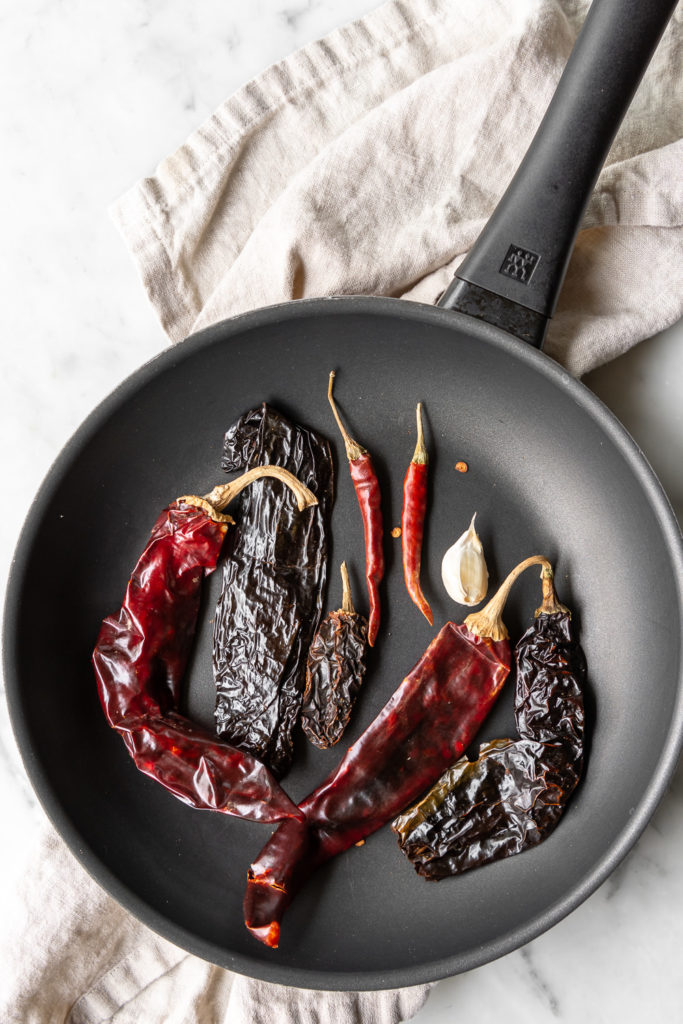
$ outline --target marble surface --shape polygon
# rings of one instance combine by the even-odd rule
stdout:
[[[286,53],[376,6],[369,0],[254,1],[239,5],[210,0],[194,5],[136,0],[94,5],[78,0],[26,0],[0,8],[0,65],[2,158],[0,172],[3,317],[1,399],[3,475],[11,495],[0,519],[0,559],[4,579],[32,495],[62,445],[94,405],[125,376],[166,344],[106,210],[111,201],[179,144],[235,88]],[[446,1024],[456,1015],[486,1024],[496,1021],[634,1021],[681,1018],[683,1010],[680,951],[683,946],[683,771],[679,768],[670,789],[634,850],[603,886],[572,915],[526,947],[476,971],[438,984],[415,1020],[421,1024]],[[587,378],[587,382],[625,423],[657,471],[680,519],[683,507],[683,326],[679,324]],[[3,794],[3,833],[14,838],[0,845],[0,906],[8,901],[44,820],[16,751],[3,700],[0,719],[0,788]]]

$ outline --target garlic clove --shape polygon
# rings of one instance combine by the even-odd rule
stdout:
[[[478,605],[485,598],[488,587],[488,572],[481,542],[474,527],[476,512],[468,529],[446,552],[442,561],[442,578],[445,589],[451,598],[458,603],[470,606]]]

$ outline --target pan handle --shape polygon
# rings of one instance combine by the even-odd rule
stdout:
[[[488,223],[437,304],[492,323],[541,349],[548,321],[553,314],[581,218],[614,137],[676,4],[674,0],[594,0],[552,99],[528,151]]]

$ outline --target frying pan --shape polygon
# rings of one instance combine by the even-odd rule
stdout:
[[[681,644],[683,555],[679,529],[662,489],[634,442],[596,398],[538,349],[559,289],[583,208],[621,118],[674,4],[629,2],[594,4],[538,135],[493,219],[437,307],[383,298],[354,297],[308,300],[260,310],[210,327],[143,366],[94,411],[66,446],[41,487],[19,540],[5,608],[4,655],[10,713],[29,776],[51,819],[85,867],[124,906],[173,942],[219,965],[274,982],[328,989],[379,989],[443,978],[490,961],[541,933],[584,900],[610,873],[644,829],[674,770],[683,731]],[[358,510],[326,400],[327,374],[337,369],[337,396],[352,433],[372,448],[382,485],[386,530],[399,521],[402,478],[414,445],[414,403],[424,401],[432,460],[423,577],[437,627],[457,614],[439,584],[440,558],[476,512],[494,584],[523,556],[542,551],[555,563],[559,597],[573,607],[588,661],[589,754],[580,787],[554,835],[526,854],[435,885],[418,879],[386,828],[319,871],[290,908],[277,953],[260,946],[243,928],[241,908],[246,869],[270,833],[260,825],[191,810],[138,773],[101,713],[89,659],[102,617],[119,607],[130,571],[159,510],[180,493],[208,491],[218,479],[222,433],[239,414],[264,400],[328,434],[336,447],[338,480],[331,565],[348,560],[360,604],[364,560]],[[387,535],[383,628],[344,747],[361,733],[426,647],[433,633],[406,596],[397,546]],[[206,724],[212,723],[211,618],[220,580],[210,576],[187,687],[185,713]],[[298,800],[338,763],[340,750],[314,751],[301,741],[285,788]],[[521,578],[505,618],[513,636],[526,626],[538,601],[538,579]],[[481,730],[481,741],[513,732],[510,686]],[[333,571],[327,607],[340,604]],[[465,476],[453,471],[459,459],[471,466]]]

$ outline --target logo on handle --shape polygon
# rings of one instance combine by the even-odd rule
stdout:
[[[540,260],[540,255],[516,245],[510,245],[499,272],[518,281],[523,284],[528,285],[534,271]]]

